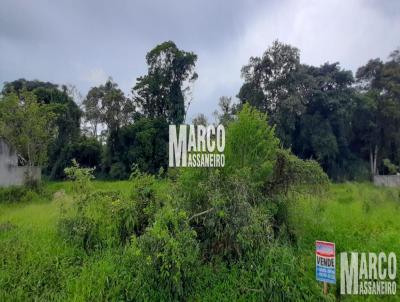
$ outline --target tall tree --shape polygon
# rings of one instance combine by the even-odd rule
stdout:
[[[233,121],[234,117],[234,113],[235,114],[237,110],[236,106],[232,102],[232,98],[230,97],[225,96],[221,96],[218,103],[219,110],[214,111],[213,115],[214,115],[217,122],[226,126],[229,122]]]
[[[399,50],[395,50],[389,57],[389,60],[385,63],[378,59],[371,60],[365,65],[359,68],[356,75],[360,96],[357,108],[357,117],[354,123],[355,129],[357,133],[356,140],[360,145],[360,150],[361,154],[364,152],[368,154],[370,165],[370,170],[372,175],[377,174],[384,158],[388,158],[393,161],[399,163],[400,159],[400,134],[398,129],[400,128],[400,59]]]
[[[326,63],[319,67],[302,65],[303,73],[306,74],[307,86],[308,91],[303,102],[304,106],[304,112],[299,115],[295,124],[295,131],[292,137],[294,153],[303,158],[313,158],[317,159],[332,178],[341,178],[349,174],[348,167],[352,166],[353,155],[349,147],[352,131],[351,127],[352,115],[354,108],[354,90],[352,87],[354,80],[351,71],[342,70],[337,63],[330,64]]]
[[[289,131],[294,132],[296,117],[304,111],[304,96],[307,92],[307,86],[305,77],[300,64],[300,55],[298,49],[287,44],[282,43],[278,41],[274,41],[271,47],[268,48],[261,57],[250,57],[249,64],[242,67],[242,76],[245,81],[239,92],[238,96],[242,103],[246,102],[262,111],[269,114],[271,123],[276,125],[276,132],[284,146],[289,147],[292,145],[291,136]]]
[[[196,126],[201,125],[207,126],[208,124],[208,120],[206,116],[202,113],[200,113],[196,115],[192,120],[192,124]]]
[[[19,79],[12,82],[5,83],[2,92],[3,96],[14,92],[18,96],[25,91],[32,92],[35,96],[37,103],[48,105],[44,108],[49,108],[55,116],[54,126],[56,130],[54,134],[54,138],[48,147],[48,163],[46,171],[52,178],[58,178],[62,176],[65,167],[63,163],[67,162],[63,157],[65,148],[79,139],[80,133],[80,125],[81,111],[75,102],[68,94],[68,90],[66,86],[59,87],[58,85],[48,82],[44,82],[36,80],[31,81],[23,79]]]
[[[197,57],[193,52],[188,52],[178,49],[174,42],[168,41],[158,45],[146,55],[146,61],[148,65],[148,71],[147,75],[137,78],[137,83],[132,90],[134,97],[135,104],[145,117],[156,118],[165,118],[170,123],[178,124],[183,122],[189,105],[189,100],[191,89],[191,85],[197,78],[197,74],[194,70]]]
[[[352,157],[348,145],[353,99],[353,90],[351,86],[354,80],[350,71],[341,70],[338,63],[327,64],[317,67],[300,64],[300,56],[297,48],[275,41],[271,47],[266,50],[261,58],[257,57],[250,58],[250,63],[242,68],[242,75],[245,81],[238,95],[241,103],[249,103],[269,115],[271,124],[275,125],[276,133],[284,147],[292,149],[295,154],[303,158],[314,158],[318,160],[329,174],[335,177],[339,174],[344,173],[342,168],[346,166],[346,162]]]
[[[54,128],[53,123],[56,117],[48,105],[41,104],[37,102],[35,94],[22,89],[18,95],[14,93],[9,93],[0,98],[0,136],[6,139],[27,162],[28,168],[28,180],[32,177],[32,172],[31,168],[36,165],[40,166],[46,163],[48,147],[54,136]]]
[[[98,87],[94,87],[90,89],[83,103],[86,120],[92,123],[94,136],[97,137],[99,124],[103,123],[106,125],[109,133],[117,131],[121,126],[126,125],[131,121],[134,110],[133,102],[125,96],[121,89],[119,89],[117,84],[110,77],[105,84]]]

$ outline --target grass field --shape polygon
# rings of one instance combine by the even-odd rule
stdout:
[[[108,250],[88,255],[81,250],[67,244],[57,235],[57,223],[60,213],[60,205],[57,199],[52,197],[56,191],[65,190],[67,200],[71,194],[71,184],[67,182],[55,182],[45,184],[46,198],[41,195],[32,194],[19,203],[5,203],[0,200],[0,301],[20,301],[31,300],[50,301],[55,300],[80,301],[109,300],[122,290],[116,276],[119,256],[123,249]],[[399,256],[400,248],[400,189],[377,188],[369,184],[347,183],[345,184],[332,184],[330,191],[325,197],[317,199],[310,197],[301,196],[291,203],[289,210],[290,223],[289,227],[296,236],[297,242],[291,249],[304,265],[309,282],[315,282],[314,274],[315,266],[315,240],[335,241],[337,254],[343,251],[374,252],[394,252]],[[215,283],[199,285],[207,288],[207,292],[197,292],[191,300],[214,300],[213,292],[225,291],[230,277],[237,273],[233,268],[230,272],[224,271],[216,272]],[[95,181],[94,186],[100,190],[117,190],[129,195],[130,181],[110,182]],[[330,288],[330,299],[339,299],[347,301],[357,300],[364,301],[367,297],[340,297],[338,285]],[[236,295],[234,288],[226,291],[226,300],[243,299]],[[388,301],[399,301],[400,297],[398,293],[395,297],[384,297]],[[367,300],[378,301],[382,298],[370,296]],[[257,300],[255,295],[251,300]]]

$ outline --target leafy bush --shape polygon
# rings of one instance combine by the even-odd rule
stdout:
[[[65,217],[59,220],[59,232],[62,237],[67,239],[68,242],[75,244],[80,247],[83,247],[86,251],[90,251],[95,247],[99,245],[98,226],[94,220],[81,215],[76,217]]]
[[[386,169],[389,175],[390,174],[396,174],[398,170],[398,166],[394,164],[389,160],[391,159],[386,158],[384,159],[383,160],[383,164]]]
[[[271,215],[266,207],[256,207],[256,205],[263,202],[262,196],[249,182],[247,178],[236,175],[222,177],[218,171],[208,174],[206,179],[201,182],[201,189],[207,194],[203,202],[204,209],[199,212],[192,211],[197,208],[195,199],[190,202],[186,201],[192,214],[189,220],[198,234],[203,254],[208,259],[217,256],[221,256],[230,261],[239,258],[248,251],[267,243],[272,238]],[[192,188],[193,191],[198,188]]]
[[[81,166],[86,167],[99,167],[101,163],[102,145],[97,139],[84,136],[78,138],[74,138],[74,140],[68,144],[64,146],[54,146],[51,148],[60,148],[58,149],[50,149],[52,153],[52,158],[50,158],[50,163],[44,172],[49,175],[51,179],[62,179],[66,176],[64,170],[64,169],[68,167],[74,158]]]
[[[109,191],[96,191],[92,190],[91,180],[94,178],[92,174],[93,169],[86,168],[82,168],[74,161],[74,166],[66,169],[66,173],[73,181],[73,186],[75,194],[72,206],[64,207],[62,211],[62,217],[59,224],[60,233],[71,242],[74,243],[88,251],[101,247],[122,245],[127,243],[132,235],[140,236],[144,231],[154,220],[154,215],[160,207],[162,202],[155,195],[155,186],[156,182],[155,177],[147,174],[143,174],[135,171],[136,174],[132,174],[131,180],[132,190],[129,198],[122,196],[119,192]]]
[[[20,202],[24,197],[27,194],[28,190],[26,187],[21,187],[14,186],[10,187],[0,188],[0,202]]]
[[[324,191],[329,183],[327,176],[316,162],[300,160],[286,151],[278,149],[278,141],[274,134],[274,129],[267,124],[267,116],[248,106],[244,105],[236,120],[230,123],[227,130],[226,167],[222,169],[205,170],[197,169],[181,169],[178,181],[180,199],[184,208],[191,214],[190,223],[197,232],[203,256],[208,259],[221,256],[230,262],[241,259],[254,250],[263,249],[273,242],[275,236],[292,235],[284,232],[290,229],[287,225],[288,216],[287,205],[290,201],[286,196],[289,191],[307,192],[312,193]]]
[[[273,244],[267,248],[256,250],[243,265],[241,273],[245,275],[244,282],[240,285],[242,290],[246,292],[250,291],[255,292],[256,300],[263,301],[321,301],[327,299],[334,300],[333,296],[324,297],[322,292],[314,278],[309,276],[306,272],[306,263],[302,263],[296,256],[294,249],[287,245]]]
[[[4,202],[5,203],[31,202],[38,200],[41,198],[49,199],[49,195],[47,191],[42,188],[44,187],[40,185],[33,188],[26,186],[15,186],[0,188],[0,203]]]
[[[112,179],[126,179],[128,176],[128,172],[127,174],[125,166],[124,164],[120,162],[116,162],[111,165],[109,175]]]
[[[238,114],[237,119],[229,124],[227,131],[225,154],[226,156],[226,166],[224,170],[226,174],[242,174],[244,169],[249,171],[248,173],[252,178],[252,182],[256,185],[262,186],[265,182],[272,174],[275,157],[278,147],[279,142],[274,133],[274,129],[268,125],[268,120],[267,115],[260,112],[246,104]]]
[[[62,203],[60,222],[58,226],[60,234],[70,242],[80,247],[84,248],[87,252],[95,248],[106,246],[112,246],[117,239],[116,232],[116,228],[113,217],[112,204],[120,198],[120,194],[115,192],[101,192],[92,190],[91,180],[94,179],[92,168],[81,168],[77,162],[73,159],[73,166],[65,169],[66,176],[73,180],[74,200],[73,205],[68,207]]]
[[[199,264],[199,252],[196,239],[196,234],[190,227],[187,222],[187,215],[184,211],[175,209],[169,206],[165,206],[161,210],[157,212],[154,223],[149,227],[143,235],[138,237],[133,236],[130,247],[126,254],[126,262],[124,266],[131,269],[129,277],[132,281],[131,287],[127,289],[127,300],[164,301],[169,301],[184,300],[193,288],[196,277],[196,271]]]
[[[64,171],[66,175],[69,179],[74,181],[73,184],[73,188],[75,193],[80,194],[84,194],[89,192],[92,188],[90,184],[90,180],[94,179],[93,173],[94,169],[92,168],[84,168],[80,167],[79,163],[74,159],[72,161],[72,166],[70,167],[65,168]]]
[[[104,155],[103,162],[104,173],[109,173],[110,177],[114,179],[127,179],[129,176],[129,169],[133,164],[137,164],[141,171],[156,174],[161,167],[167,168],[168,158],[167,146],[168,142],[168,124],[164,118],[154,118],[154,119],[138,117],[133,124],[121,127],[118,132],[111,133],[108,139],[107,149]]]
[[[279,150],[277,153],[277,159],[275,164],[272,178],[268,185],[269,191],[273,194],[286,194],[290,191],[306,192],[311,193],[320,193],[326,191],[328,187],[329,181],[328,177],[317,162],[312,160],[302,160],[293,155],[288,150]]]

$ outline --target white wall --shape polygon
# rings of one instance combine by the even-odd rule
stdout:
[[[16,185],[23,185],[26,178],[28,167],[26,166],[18,166],[18,158],[16,152],[10,149],[8,145],[4,140],[0,139],[0,187],[4,187]],[[41,167],[32,167],[32,175],[34,179],[41,180]]]

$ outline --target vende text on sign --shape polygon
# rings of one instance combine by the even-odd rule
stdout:
[[[336,283],[335,259],[335,244],[330,242],[320,241],[316,241],[316,280],[329,283]]]

